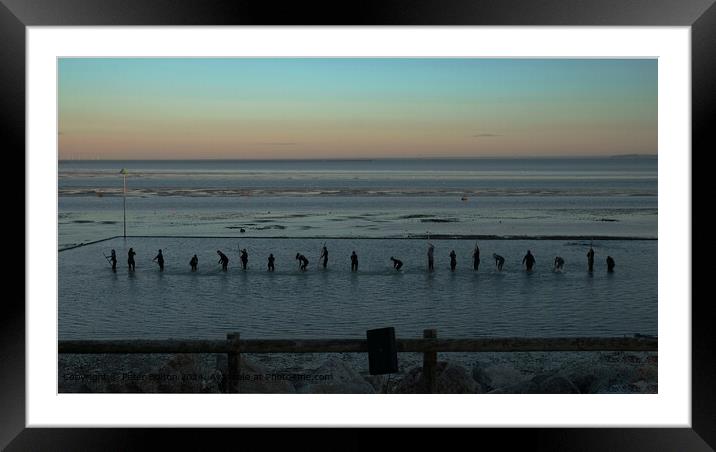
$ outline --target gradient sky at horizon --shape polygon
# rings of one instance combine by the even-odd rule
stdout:
[[[60,58],[59,63],[59,159],[225,159],[532,156],[579,156],[657,153],[657,59],[448,59],[222,58],[218,59],[130,58]]]

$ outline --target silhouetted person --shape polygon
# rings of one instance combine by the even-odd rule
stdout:
[[[295,259],[299,261],[300,269],[303,271],[305,271],[307,267],[309,262],[307,258],[303,255],[299,253],[298,252]]]
[[[533,265],[534,267],[535,259],[533,255],[532,255],[530,250],[528,250],[526,255],[524,257],[522,262],[526,267],[527,271],[532,271]]]
[[[456,254],[454,250],[451,250],[450,255],[449,253],[450,259],[450,263],[451,271],[455,271],[456,265],[457,263],[456,258]]]
[[[480,250],[477,244],[476,243],[473,253],[473,267],[475,271],[477,271],[479,267],[480,261]]]
[[[117,260],[116,253],[114,249],[111,250],[110,262],[112,266],[112,271],[115,272],[116,272],[116,268]]]
[[[328,252],[326,246],[323,246],[319,260],[321,257],[323,260],[323,268],[326,268],[327,266],[328,256]]]
[[[351,255],[351,271],[356,272],[358,269],[358,258],[354,250]]]
[[[589,272],[593,272],[594,258],[594,254],[595,254],[593,249],[590,245],[590,248],[587,254],[588,262],[588,270]]]
[[[615,263],[614,259],[610,256],[607,256],[606,260],[607,264],[607,271],[611,273],[612,272],[614,271]]]
[[[554,269],[555,271],[560,270],[562,270],[564,263],[565,262],[563,258],[559,256],[556,256],[554,262]]]
[[[197,270],[198,262],[198,258],[196,254],[195,254],[190,261],[191,271],[194,272]]]
[[[157,261],[160,271],[163,271],[164,267],[164,259],[161,248],[158,250],[158,254],[153,260],[153,261]]]
[[[217,253],[220,257],[218,263],[221,263],[223,271],[227,271],[228,264],[229,262],[229,258],[223,253],[219,250],[217,250]]]
[[[399,271],[402,267],[403,266],[403,262],[402,261],[391,256],[390,259],[393,263],[395,269]]]
[[[505,261],[504,257],[501,256],[494,253],[493,252],[493,257],[495,260],[496,267],[498,271],[501,271],[503,267]]]
[[[274,263],[275,259],[273,255],[274,254],[270,254],[268,258],[268,271],[273,272],[275,269]]]
[[[247,269],[248,258],[248,254],[246,249],[242,249],[241,251],[240,258],[242,265],[242,269],[245,270]]]
[[[135,261],[134,257],[136,254],[133,249],[132,247],[128,252],[128,267],[130,271],[134,271],[135,269]]]
[[[434,269],[434,247],[433,245],[429,243],[427,256],[428,254],[428,270],[431,271]]]

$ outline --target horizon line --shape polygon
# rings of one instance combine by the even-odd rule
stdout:
[[[364,157],[346,158],[336,157],[324,158],[320,157],[290,158],[211,158],[135,158],[127,159],[105,158],[58,158],[58,162],[69,161],[375,161],[398,160],[456,160],[491,159],[563,159],[567,158],[578,159],[603,158],[601,159],[630,157],[639,158],[653,158],[658,157],[658,153],[626,153],[624,154],[598,155],[575,155],[577,156],[552,155],[497,156],[422,156],[400,157]]]

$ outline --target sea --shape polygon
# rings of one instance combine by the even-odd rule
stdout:
[[[399,337],[420,337],[424,328],[437,328],[441,337],[575,336],[657,335],[658,161],[655,156],[622,156],[602,158],[533,158],[209,161],[64,161],[58,162],[58,322],[60,339],[162,338],[224,338],[227,332],[240,332],[243,338],[364,338],[366,329],[394,326]],[[538,261],[533,272],[526,272],[520,262],[529,249]],[[126,257],[130,246],[137,252],[137,272],[127,272]],[[427,272],[427,244],[435,246],[435,271]],[[587,272],[586,253],[591,246],[596,252],[594,272]],[[247,271],[239,267],[239,250],[246,247],[250,258]],[[120,259],[115,274],[105,259],[113,248]],[[217,263],[217,249],[231,258],[227,273]],[[167,264],[163,273],[152,260],[161,248]],[[294,255],[303,254],[310,260],[307,271],[300,271]],[[473,270],[472,253],[477,245],[481,252],[479,270]],[[318,265],[322,246],[329,250],[328,267]],[[350,253],[359,255],[359,271],[350,272]],[[266,272],[267,255],[276,256],[276,272]],[[506,258],[504,270],[496,270],[493,252]],[[556,255],[565,259],[563,271],[552,270]],[[195,253],[199,259],[198,272],[190,272],[189,261]],[[455,250],[458,266],[451,272],[448,253]],[[606,272],[606,256],[615,258],[615,272]],[[389,257],[401,258],[405,266],[396,272]]]

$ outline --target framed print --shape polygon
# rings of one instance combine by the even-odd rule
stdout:
[[[548,449],[581,447],[708,450],[714,443],[712,334],[703,302],[691,299],[691,150],[704,146],[713,93],[714,6],[707,2],[620,5],[602,1],[586,2],[578,11],[565,2],[383,4],[347,16],[317,7],[274,11],[254,3],[176,3],[169,15],[159,2],[129,5],[3,1],[2,18],[7,70],[3,75],[6,134],[26,153],[26,298],[9,308],[3,342],[6,443],[11,451],[47,447],[52,444],[110,445],[120,430],[84,432],[76,427],[394,426],[417,427],[541,427],[520,431]],[[38,266],[51,253],[53,265]]]

